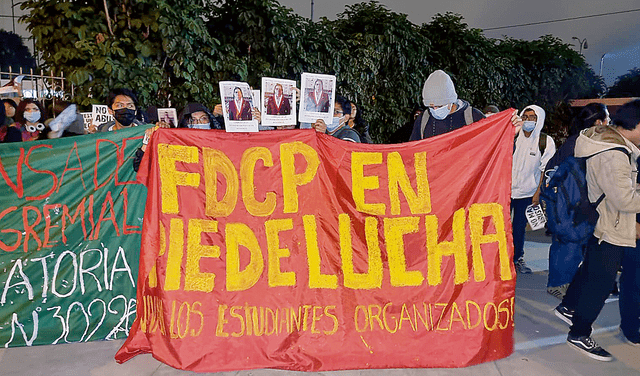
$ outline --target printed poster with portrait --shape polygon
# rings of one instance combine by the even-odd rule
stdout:
[[[331,123],[333,119],[333,115],[335,98],[335,93],[336,77],[332,75],[306,73],[302,73],[301,80],[301,97],[299,121],[307,123],[313,123],[318,119],[322,119],[327,123]]]
[[[157,111],[158,120],[166,123],[170,125],[171,128],[177,128],[178,126],[178,118],[176,109],[172,108],[158,108]]]
[[[296,124],[296,95],[295,91],[296,85],[295,81],[264,77],[262,79],[262,105],[261,110],[262,114],[261,118],[263,126],[284,126]]]
[[[258,121],[253,118],[252,110],[255,107],[250,86],[246,82],[222,81],[219,84],[221,97],[223,104],[223,114],[225,122],[225,127],[227,132],[258,132]]]

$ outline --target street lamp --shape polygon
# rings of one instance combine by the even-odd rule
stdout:
[[[572,37],[572,39],[574,39],[578,41],[580,45],[579,53],[582,54],[582,49],[588,49],[587,39],[585,37],[582,41],[580,38],[576,37]]]
[[[602,76],[603,74],[603,64],[605,56],[609,53],[606,53],[602,55],[600,62],[600,77],[604,77]]]

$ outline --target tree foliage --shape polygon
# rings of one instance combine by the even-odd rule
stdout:
[[[637,67],[630,70],[625,74],[618,77],[611,88],[607,94],[607,97],[615,98],[618,97],[640,97],[640,68]]]
[[[48,68],[61,69],[77,88],[75,101],[80,103],[103,102],[110,87],[125,86],[138,91],[142,105],[172,105],[178,108],[192,100],[211,106],[219,100],[218,81],[223,80],[242,80],[257,88],[262,76],[277,77],[299,80],[301,72],[336,74],[338,92],[356,102],[370,125],[377,142],[388,142],[392,133],[404,123],[412,108],[421,101],[421,89],[425,79],[434,69],[443,69],[451,75],[459,95],[477,107],[495,103],[503,108],[511,106],[520,108],[535,103],[550,111],[569,99],[594,96],[603,93],[603,83],[586,64],[583,57],[557,38],[545,36],[533,41],[510,39],[498,40],[486,38],[481,30],[468,28],[460,15],[449,13],[435,15],[431,22],[420,25],[412,24],[404,14],[395,13],[374,1],[347,6],[334,21],[324,18],[316,23],[297,15],[274,0],[106,0],[88,0],[81,2],[62,2],[55,0],[26,0],[21,7],[31,12],[24,17]]]
[[[28,48],[24,44],[21,37],[14,33],[0,29],[0,70],[3,71],[8,72],[10,67],[11,67],[12,72],[19,72],[21,68],[24,72],[28,72],[32,69],[36,69],[36,63]]]

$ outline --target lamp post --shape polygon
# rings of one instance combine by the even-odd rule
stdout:
[[[608,53],[606,53],[602,55],[600,62],[600,77],[604,77],[602,76],[603,74],[603,65],[604,59],[607,54]]]
[[[572,39],[574,39],[578,41],[580,45],[579,52],[581,55],[582,53],[582,49],[588,49],[587,39],[585,37],[582,41],[580,38],[576,37],[572,37]]]

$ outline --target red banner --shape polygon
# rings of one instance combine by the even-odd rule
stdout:
[[[247,134],[194,130],[158,130],[152,139],[137,178],[148,187],[138,282],[138,311],[130,335],[115,357],[121,363],[140,353],[152,353],[155,358],[175,368],[208,372],[261,368],[315,371],[375,368],[461,367],[504,358],[512,353],[515,278],[509,210],[513,133],[509,110],[488,119],[435,138],[398,145],[370,145],[345,142],[311,130],[262,132]]]

